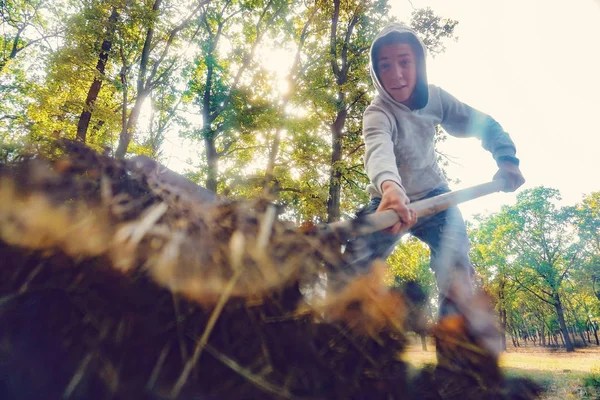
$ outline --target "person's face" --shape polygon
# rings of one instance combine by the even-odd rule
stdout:
[[[379,78],[384,88],[395,100],[404,104],[408,105],[412,93],[416,85],[417,77],[416,55],[413,49],[409,44],[401,43],[396,43],[382,46],[379,52],[377,62]]]

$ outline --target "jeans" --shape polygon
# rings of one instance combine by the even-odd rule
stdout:
[[[463,218],[457,207],[451,207],[436,214],[420,218],[409,232],[429,246],[431,254],[430,259],[430,266],[435,275],[439,294],[440,317],[457,313],[448,297],[451,287],[455,290],[464,290],[472,293],[474,269],[468,256],[470,245]],[[380,231],[358,238],[354,239],[347,243],[345,252],[348,256],[349,265],[355,272],[362,273],[367,272],[371,264],[377,258],[386,259],[393,251],[396,245],[405,233],[394,234],[384,231]],[[357,213],[357,218],[375,212],[381,202],[381,198],[373,198],[369,205]],[[428,193],[424,198],[432,197],[449,191],[448,186],[442,186]]]

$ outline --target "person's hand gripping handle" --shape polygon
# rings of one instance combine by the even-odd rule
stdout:
[[[398,215],[398,221],[389,228],[389,233],[396,234],[409,229],[417,222],[417,212],[409,207],[410,200],[403,189],[396,183],[392,181],[384,181],[382,184],[382,197],[381,202],[376,212],[379,212],[387,210],[392,210]]]

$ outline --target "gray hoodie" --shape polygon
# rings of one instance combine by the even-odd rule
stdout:
[[[367,189],[372,197],[382,197],[381,185],[384,181],[391,180],[402,186],[411,200],[419,199],[435,188],[446,184],[446,180],[437,162],[434,147],[434,137],[437,125],[441,125],[449,134],[459,137],[476,137],[481,139],[483,147],[492,153],[495,159],[505,156],[514,156],[516,152],[514,144],[509,136],[493,118],[461,102],[439,87],[428,84],[425,65],[426,49],[423,43],[413,31],[400,24],[390,24],[380,32],[373,43],[391,32],[396,32],[409,36],[417,58],[417,80],[411,101],[415,106],[411,109],[392,98],[383,87],[374,69],[373,46],[371,48],[371,77],[378,94],[364,112],[363,121],[363,132],[365,144],[365,168],[371,183]]]

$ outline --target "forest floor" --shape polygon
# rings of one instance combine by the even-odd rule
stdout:
[[[573,353],[566,353],[564,349],[552,350],[536,347],[509,348],[506,352],[501,355],[500,362],[508,376],[519,376],[531,378],[542,385],[547,391],[541,399],[546,400],[583,399],[600,399],[600,347],[595,346],[584,348],[579,348]],[[415,366],[420,366],[426,363],[435,363],[435,347],[431,344],[427,351],[423,351],[420,344],[409,346],[403,358]]]

